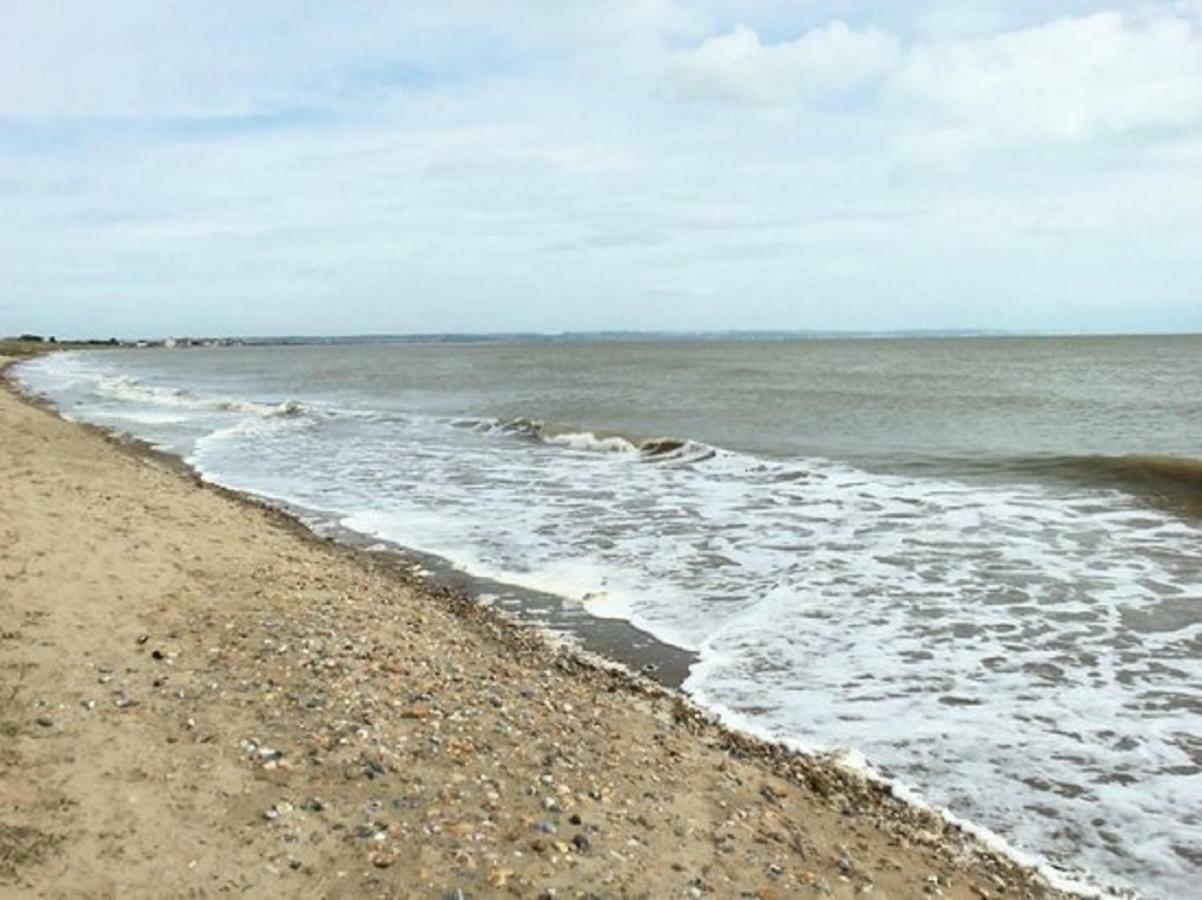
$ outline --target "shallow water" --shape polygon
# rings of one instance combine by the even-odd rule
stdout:
[[[332,515],[350,529],[437,554],[477,574],[575,599],[595,615],[623,618],[700,656],[685,689],[748,728],[816,748],[850,748],[930,801],[1105,885],[1140,887],[1147,896],[1186,897],[1202,857],[1202,400],[1202,338],[1138,338],[375,344],[96,353],[49,357],[22,367],[21,377],[75,417],[124,429],[175,450],[212,479]]]

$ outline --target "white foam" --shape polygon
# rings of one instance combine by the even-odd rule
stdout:
[[[553,445],[566,447],[577,450],[613,453],[638,453],[638,447],[626,438],[616,436],[598,437],[594,432],[566,432],[549,435],[543,438],[546,443]]]
[[[46,379],[51,390],[61,390],[67,387],[79,388],[82,384],[91,388],[99,397],[148,408],[126,413],[132,418],[147,415],[154,409],[162,413],[164,409],[198,410],[239,413],[266,417],[297,415],[305,411],[303,405],[297,401],[262,402],[236,398],[197,394],[184,388],[159,386],[149,384],[130,374],[109,375],[92,368],[82,361],[83,354],[55,354],[38,361],[40,365],[29,370],[30,377]]]

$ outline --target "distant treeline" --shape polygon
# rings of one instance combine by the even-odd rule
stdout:
[[[28,343],[39,343],[58,344],[58,339],[54,336],[46,336],[30,333],[24,333],[15,337],[2,340],[16,341]],[[105,346],[115,346],[120,343],[116,337],[106,339],[95,339],[71,340],[66,342],[74,345]]]

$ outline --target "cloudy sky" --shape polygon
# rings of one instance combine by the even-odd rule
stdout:
[[[794,329],[1002,328],[1083,331],[1202,330],[1202,2],[779,0],[540,0],[196,2],[7,0],[0,38],[0,333],[28,329],[64,335],[249,334],[525,330],[789,328]]]

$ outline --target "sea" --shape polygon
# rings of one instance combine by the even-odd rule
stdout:
[[[22,365],[17,377],[67,416],[134,435],[184,459],[206,479],[300,510],[349,534],[413,550],[510,591],[552,594],[591,619],[620,621],[690,655],[682,689],[733,726],[810,751],[832,752],[1044,867],[1059,882],[1094,892],[1161,898],[1195,897],[1202,866],[1202,336],[761,337],[595,337],[340,341],[212,348],[119,350],[54,354]]]

